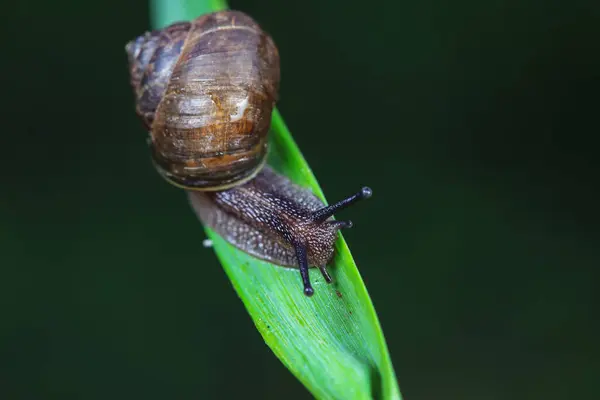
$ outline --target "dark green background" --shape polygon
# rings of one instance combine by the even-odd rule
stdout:
[[[600,70],[600,4],[596,1],[322,1],[230,1],[231,6],[251,13],[275,37],[283,60],[280,110],[331,201],[369,184],[375,197],[343,215],[356,223],[346,236],[380,316],[405,399],[568,399],[597,397],[600,371],[599,275],[600,259],[598,157]],[[185,194],[162,181],[151,167],[142,127],[134,112],[124,50],[125,42],[149,28],[147,4],[143,1],[87,1],[11,2],[2,6],[2,103],[0,228],[0,397],[4,399],[74,399],[311,398],[305,390],[266,348],[212,252],[202,247],[203,230],[186,204]]]

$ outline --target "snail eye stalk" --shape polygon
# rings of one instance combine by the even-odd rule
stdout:
[[[339,211],[348,207],[360,200],[368,198],[372,196],[372,190],[367,187],[363,187],[360,191],[332,205],[324,207],[313,212],[308,217],[311,222],[322,227],[326,227],[326,230],[334,234],[337,230],[351,228],[353,225],[352,221],[339,221],[335,220],[329,221],[326,220]],[[309,272],[308,249],[305,243],[310,243],[297,238],[289,240],[294,246],[304,288],[304,294],[309,297],[314,294],[314,290],[311,284],[309,276]],[[324,279],[328,284],[332,282],[332,278],[328,272],[325,265],[317,265]]]
[[[309,268],[307,254],[307,250],[305,246],[300,244],[295,245],[296,255],[298,259],[298,263],[302,280],[304,287],[304,294],[309,297],[314,294],[314,290],[312,287],[309,277]]]
[[[363,187],[360,191],[332,205],[323,208],[316,211],[312,214],[312,220],[316,222],[320,222],[324,221],[339,211],[346,208],[360,200],[370,198],[372,195],[372,190],[368,187]],[[352,227],[351,223],[346,227]],[[343,226],[340,228],[344,228],[347,226]]]

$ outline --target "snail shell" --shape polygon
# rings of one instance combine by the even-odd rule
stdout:
[[[159,30],[147,33],[128,43],[126,49],[129,58],[131,82],[136,96],[137,112],[149,130],[154,163],[161,174],[174,185],[193,190],[222,190],[237,185],[254,177],[265,163],[267,152],[267,139],[272,113],[278,95],[280,75],[278,51],[272,39],[248,16],[238,11],[223,11],[202,16],[190,22],[180,22]]]

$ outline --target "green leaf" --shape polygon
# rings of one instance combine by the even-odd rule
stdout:
[[[254,258],[230,245],[210,229],[205,228],[207,235],[212,239],[215,252],[238,294],[266,343],[281,361],[306,387],[317,399],[402,399],[386,344],[375,310],[345,241],[341,235],[336,245],[336,255],[329,268],[335,283],[327,285],[316,268],[310,271],[315,293],[310,299],[303,294],[298,270],[273,265]],[[325,202],[322,190],[288,130],[279,112],[275,110],[271,127],[269,163],[274,169],[287,176],[296,183],[309,188]],[[227,8],[226,2],[222,0],[152,0],[152,21],[155,29],[179,20],[189,20],[205,13]]]

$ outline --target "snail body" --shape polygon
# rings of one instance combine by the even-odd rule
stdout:
[[[334,254],[334,246],[338,230],[352,227],[352,221],[337,221],[332,219],[333,214],[357,201],[371,196],[371,190],[365,187],[355,194],[330,206],[326,206],[312,192],[293,183],[266,165],[255,178],[244,184],[224,191],[208,192],[189,191],[188,195],[191,205],[201,221],[225,238],[229,243],[251,255],[277,265],[298,268],[300,269],[304,286],[304,293],[310,296],[314,293],[307,273],[309,266],[318,266],[327,284],[333,282],[326,268]]]
[[[332,281],[326,267],[334,255],[334,245],[339,229],[352,227],[351,221],[333,221],[333,214],[361,199],[370,197],[372,191],[365,187],[355,194],[328,207],[310,191],[297,185],[265,165],[272,111],[278,97],[280,73],[278,51],[272,39],[249,16],[237,11],[222,11],[202,16],[190,22],[179,22],[160,30],[149,32],[129,42],[126,47],[129,60],[131,82],[136,100],[136,111],[150,134],[150,146],[154,164],[159,173],[173,185],[186,189],[191,206],[200,220],[236,247],[253,256],[281,266],[299,268],[306,296],[314,294],[308,272],[309,267],[318,267],[327,283]]]

